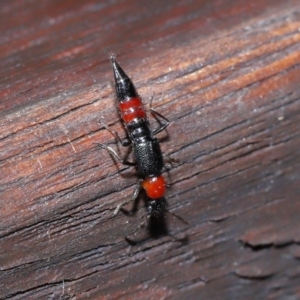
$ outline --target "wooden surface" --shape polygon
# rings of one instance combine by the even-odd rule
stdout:
[[[300,150],[300,2],[295,0],[229,1],[157,1],[78,1],[70,0],[28,1],[1,1],[0,12],[0,185],[0,299],[300,299]],[[180,160],[170,172],[168,196],[170,210],[191,222],[188,227],[168,215],[167,226],[170,234],[152,238],[145,229],[139,230],[135,237],[139,242],[134,246],[127,244],[123,237],[141,222],[145,213],[143,204],[134,216],[112,215],[116,206],[132,195],[136,178],[133,171],[125,170],[120,173],[109,155],[94,143],[114,142],[111,135],[101,127],[99,120],[105,121],[111,128],[124,134],[114,103],[113,77],[108,55],[110,50],[116,54],[121,65],[133,80],[147,107],[154,94],[153,106],[171,121],[165,141],[161,144],[165,155]],[[171,236],[188,237],[185,243],[174,240]],[[121,154],[125,150],[113,145]]]

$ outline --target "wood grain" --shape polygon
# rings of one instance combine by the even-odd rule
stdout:
[[[300,2],[295,0],[231,1],[227,0],[211,1],[94,1],[37,1],[3,1],[0,8],[0,125],[0,299],[254,299],[300,299],[300,217],[300,84]],[[110,143],[120,154],[125,152],[99,123],[100,119],[125,136],[114,102],[113,77],[108,55],[113,50],[121,65],[133,80],[147,107],[153,95],[153,107],[172,121],[168,131],[159,135],[165,156],[178,160],[169,175],[168,201],[170,210],[188,220],[191,225],[187,226],[167,215],[168,234],[151,237],[151,228],[139,230],[134,238],[139,241],[134,247],[125,242],[124,236],[142,222],[145,212],[142,201],[137,204],[141,207],[134,216],[113,215],[114,207],[132,195],[136,178],[133,171],[116,164],[96,143]],[[186,242],[177,242],[174,238],[188,237]],[[158,125],[150,118],[153,128]]]

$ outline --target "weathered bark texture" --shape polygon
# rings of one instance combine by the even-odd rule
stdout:
[[[300,32],[300,1],[291,0],[147,1],[47,0],[43,1],[1,1],[0,12],[0,283],[0,299],[300,299]],[[168,196],[169,209],[189,221],[190,225],[186,226],[170,215],[166,216],[169,235],[149,236],[149,229],[140,229],[133,238],[139,242],[133,246],[128,244],[123,237],[142,222],[145,212],[142,201],[138,203],[140,208],[133,217],[121,213],[114,217],[113,212],[117,205],[131,196],[136,179],[134,172],[117,166],[106,151],[99,149],[96,143],[115,143],[112,135],[103,128],[99,120],[106,122],[111,128],[125,135],[116,110],[111,66],[108,57],[109,51],[114,51],[121,65],[132,78],[147,107],[153,95],[153,107],[172,121],[167,132],[159,134],[165,156],[178,160],[170,172]],[[125,153],[126,149],[113,144],[119,153]],[[151,117],[151,123],[155,129],[158,123]],[[175,240],[186,236],[186,242]]]

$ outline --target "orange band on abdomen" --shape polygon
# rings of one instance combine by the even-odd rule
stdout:
[[[125,123],[128,124],[135,119],[140,118],[146,118],[146,114],[144,109],[140,98],[139,97],[135,97],[120,103],[119,104],[121,115],[122,118]]]

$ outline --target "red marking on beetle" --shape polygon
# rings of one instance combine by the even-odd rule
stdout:
[[[142,103],[140,98],[136,97],[135,98],[131,98],[125,101],[120,102],[119,105],[121,113],[121,116],[125,123],[128,124],[134,120],[138,118],[144,119],[146,118],[146,114]]]
[[[147,196],[152,199],[154,200],[162,198],[165,194],[166,188],[166,183],[164,177],[161,175],[158,176],[145,178],[142,182],[142,186],[146,192]]]

